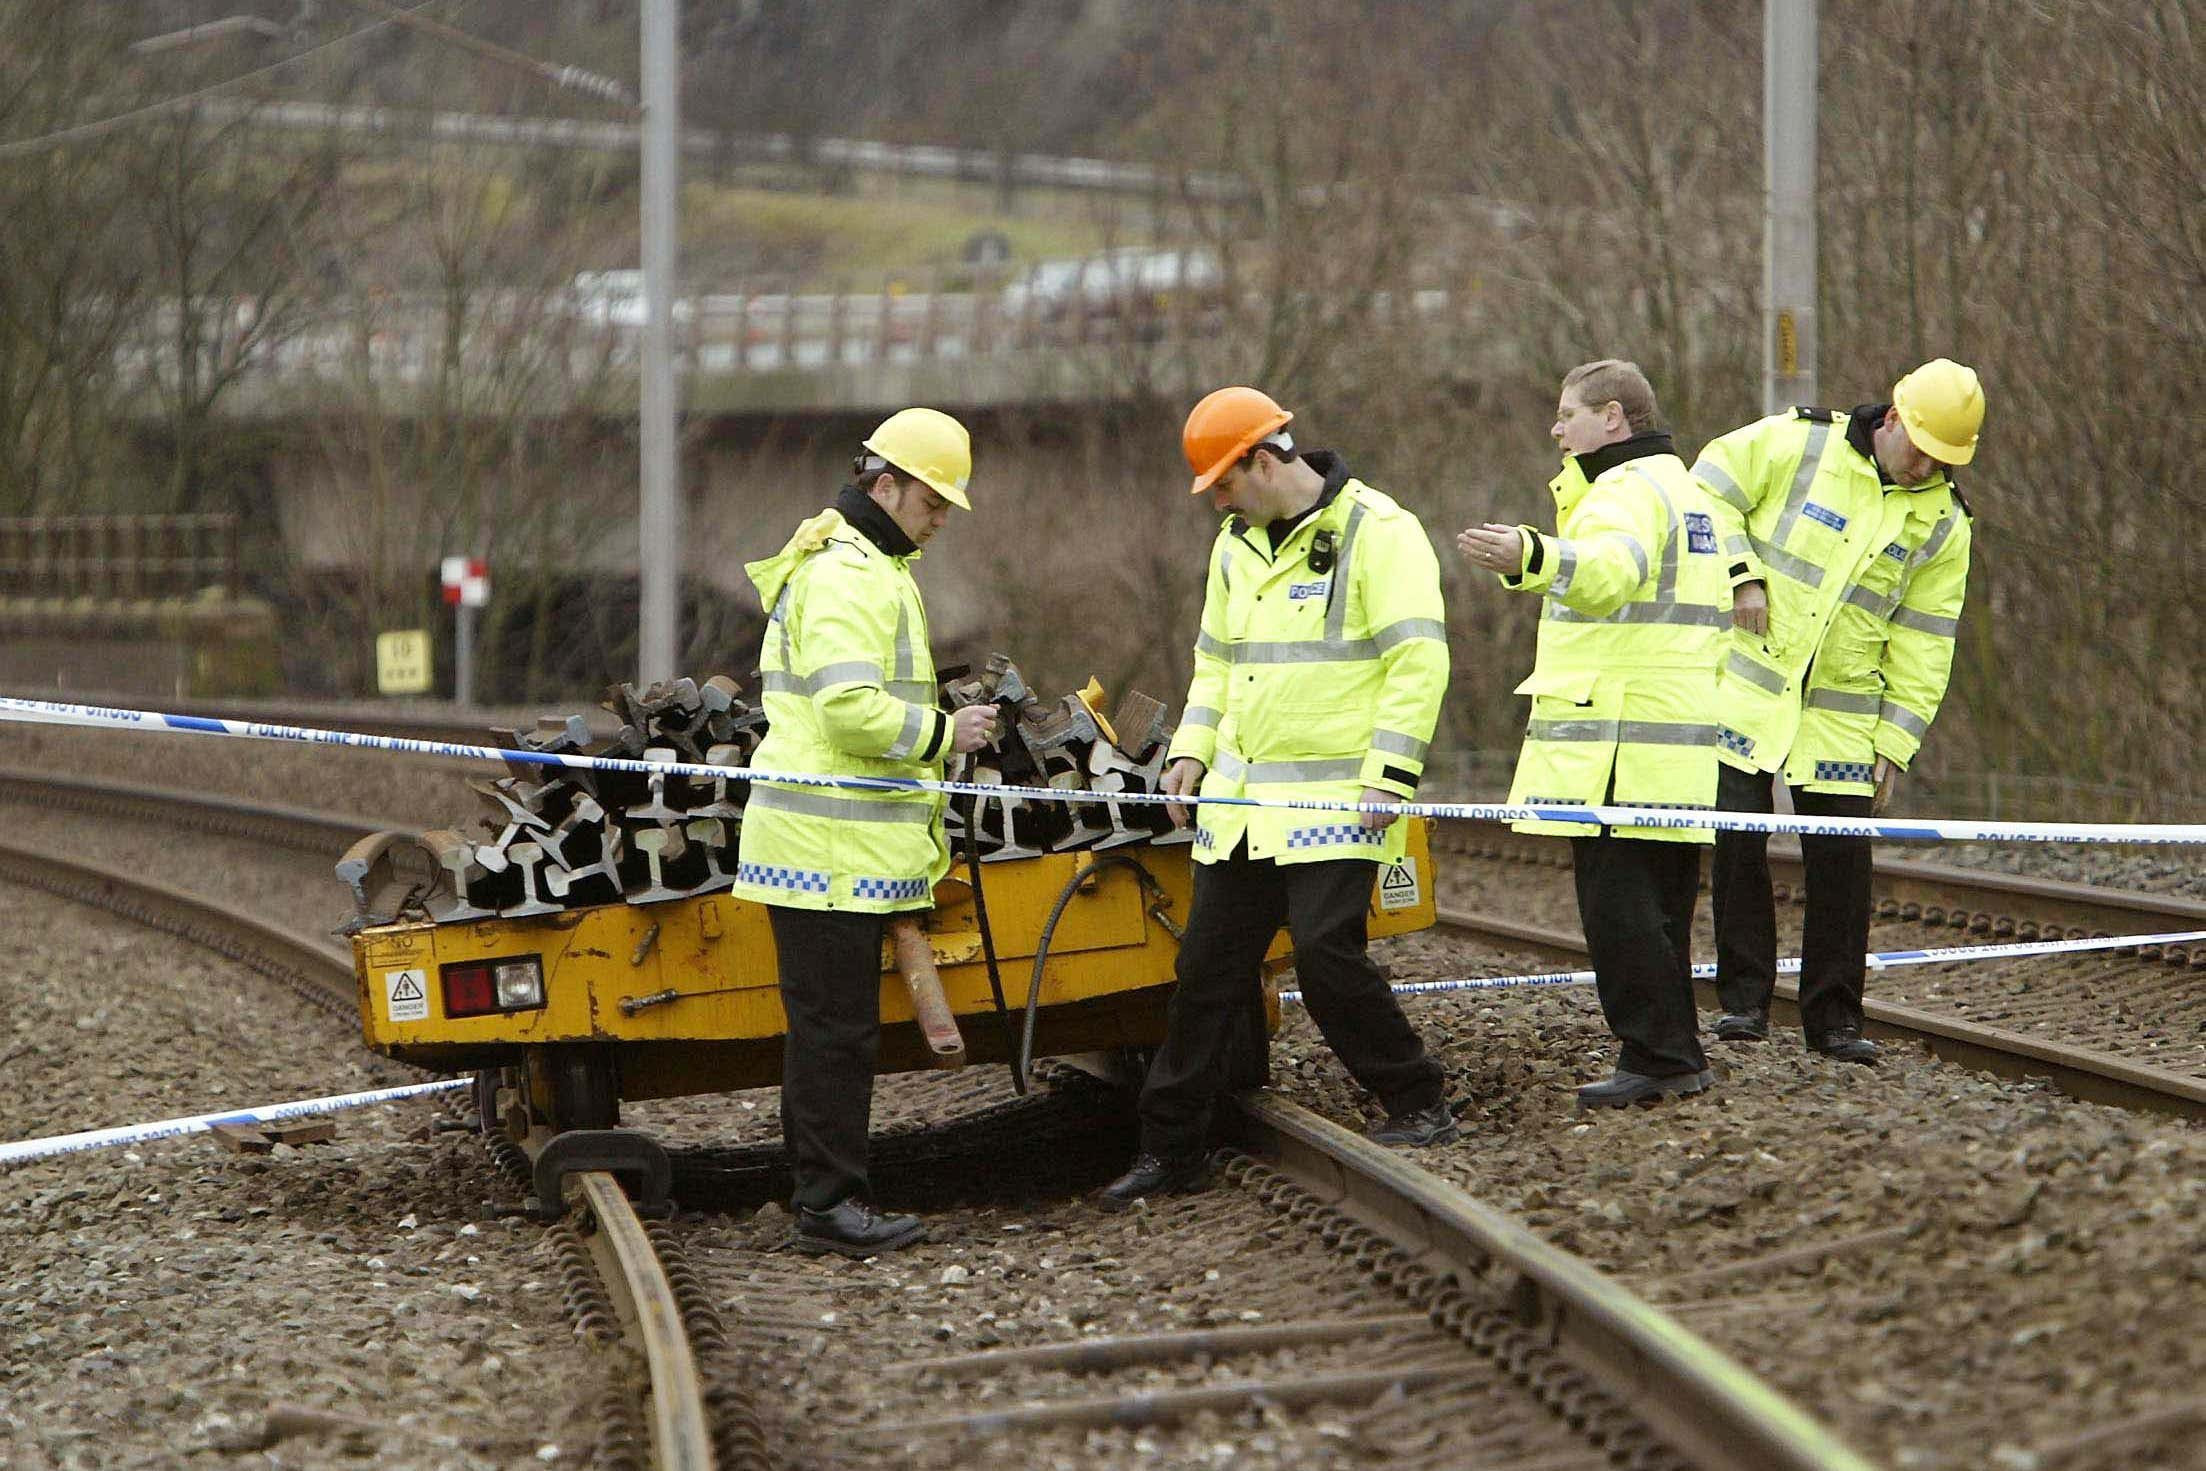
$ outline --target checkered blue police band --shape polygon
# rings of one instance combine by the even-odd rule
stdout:
[[[1723,748],[1743,757],[1751,757],[1754,743],[1752,739],[1725,726],[1719,725],[1717,729],[1717,743]]]
[[[1870,763],[1833,761],[1817,761],[1814,770],[1814,780],[1836,782],[1856,782],[1867,783],[1873,781],[1873,769]]]
[[[736,878],[738,883],[797,892],[825,894],[830,890],[830,875],[824,871],[806,870],[782,866],[745,862],[739,863]]]
[[[853,882],[853,898],[859,900],[901,901],[927,899],[932,891],[925,878],[912,878],[858,877]]]
[[[1288,832],[1286,845],[1289,850],[1341,844],[1354,845],[1379,845],[1384,843],[1386,837],[1385,830],[1367,827],[1359,823],[1339,823],[1293,829]]]
[[[1194,846],[1206,851],[1214,850],[1217,841],[1216,836],[1210,829],[1203,827],[1197,827],[1193,836],[1193,842]]]

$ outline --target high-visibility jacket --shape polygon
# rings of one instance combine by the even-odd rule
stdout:
[[[923,603],[907,566],[918,554],[890,556],[831,508],[805,522],[778,555],[746,566],[770,614],[760,659],[769,729],[751,763],[761,769],[807,774],[939,779],[950,743],[950,717],[935,705],[936,686]],[[935,792],[810,787],[754,781],[742,816],[736,896],[785,907],[870,912],[925,909],[951,861],[942,828],[943,797]]]
[[[1704,811],[1716,804],[1717,768],[1713,706],[1718,658],[1730,620],[1730,588],[1714,510],[1664,434],[1646,434],[1566,461],[1550,487],[1557,501],[1556,535],[1524,527],[1520,571],[1503,583],[1544,596],[1533,672],[1515,691],[1532,697],[1530,717],[1510,797],[1512,803],[1575,805],[1600,803]],[[1711,842],[1708,829],[1631,827],[1614,829],[1622,837]],[[1519,822],[1517,830],[1591,837],[1594,830],[1577,823]]]
[[[1866,794],[1874,791],[1874,761],[1881,754],[1903,770],[1915,755],[1947,691],[1972,542],[1969,511],[1944,471],[1923,487],[1905,488],[1885,484],[1868,437],[1885,406],[1869,405],[1853,414],[1805,408],[1763,419],[1710,442],[1693,468],[1723,514],[1726,536],[1745,539],[1732,553],[1732,581],[1763,580],[1769,592],[1769,632],[1765,638],[1734,630],[1719,673],[1719,739],[1721,759],[1743,771],[1782,771],[1787,784],[1819,792]]]
[[[1420,522],[1389,497],[1350,477],[1334,456],[1316,451],[1305,458],[1327,479],[1328,500],[1272,546],[1268,531],[1230,516],[1214,542],[1186,710],[1168,754],[1205,763],[1201,796],[1253,796],[1358,801],[1367,787],[1409,799],[1420,782],[1447,681],[1448,653],[1436,555]],[[1200,806],[1194,856],[1197,863],[1224,860],[1246,836],[1249,857],[1293,863],[1349,858],[1398,860],[1406,850],[1409,824],[1398,820],[1383,831],[1364,827],[1353,813]]]

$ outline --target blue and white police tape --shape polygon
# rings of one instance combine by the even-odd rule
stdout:
[[[0,1167],[48,1157],[150,1141],[210,1130],[218,1125],[266,1123],[347,1108],[463,1089],[474,1086],[471,1077],[401,1085],[382,1089],[158,1121],[27,1140],[0,1143]]]
[[[1098,793],[1086,790],[881,777],[836,776],[690,763],[587,756],[138,710],[0,697],[0,719],[377,749],[398,753],[565,768],[671,774],[845,790],[910,791],[1096,805],[1200,805],[1339,813],[1365,813],[1495,822],[1543,821],[1577,825],[1695,830],[1716,829],[1813,836],[1854,836],[1906,841],[2008,841],[2206,845],[2206,823],[2168,824],[2058,823],[1937,819],[1859,819],[1600,805],[1409,802],[1371,803],[1316,799],[1236,796],[1170,797],[1156,793]]]
[[[2206,940],[2206,931],[2184,932],[1880,952],[1869,952],[1864,958],[1869,969],[1877,969],[2193,943]],[[1390,989],[1397,995],[1411,995],[1593,984],[1596,973],[1589,969],[1498,977],[1477,977],[1391,984]],[[1694,979],[1715,979],[1717,967],[1713,962],[1695,964],[1690,972]],[[1778,962],[1778,974],[1799,974],[1801,959],[1788,957]],[[1303,997],[1299,989],[1280,992],[1282,1004],[1301,1004]]]

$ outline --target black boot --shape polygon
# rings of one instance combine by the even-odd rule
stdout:
[[[1875,1065],[1880,1060],[1881,1051],[1875,1043],[1853,1028],[1840,1028],[1829,1033],[1820,1040],[1809,1044],[1811,1048],[1834,1060],[1871,1065]]]
[[[1419,1147],[1455,1142],[1461,1132],[1447,1106],[1443,1103],[1424,1109],[1390,1114],[1384,1122],[1368,1131],[1366,1137],[1375,1143],[1391,1146]]]
[[[1768,1037],[1769,1022],[1766,1010],[1757,1008],[1742,1012],[1721,1014],[1713,1026],[1714,1034],[1719,1041],[1762,1041]]]
[[[1168,1158],[1143,1152],[1137,1157],[1128,1171],[1099,1192],[1096,1203],[1105,1211],[1121,1211],[1147,1196],[1195,1193],[1207,1188],[1210,1183],[1209,1161],[1206,1154]]]
[[[1713,1084],[1714,1076],[1710,1069],[1658,1077],[1631,1072],[1619,1067],[1606,1082],[1582,1086],[1576,1090],[1577,1106],[1581,1109],[1597,1107],[1624,1107],[1637,1103],[1702,1092]]]
[[[905,1214],[885,1215],[853,1196],[822,1212],[800,1207],[791,1243],[797,1251],[812,1255],[831,1253],[862,1258],[899,1249],[924,1240],[925,1226],[917,1216]]]

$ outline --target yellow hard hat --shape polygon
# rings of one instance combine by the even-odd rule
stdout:
[[[1908,436],[1915,447],[1946,465],[1965,465],[1973,458],[1985,409],[1983,394],[1977,374],[1971,368],[1941,357],[1923,365],[1901,378],[1894,386],[1892,400]]]
[[[871,455],[920,480],[960,509],[971,509],[967,493],[972,464],[969,432],[958,420],[939,410],[914,407],[890,415],[862,444]],[[862,461],[858,471],[862,480],[868,473]]]

